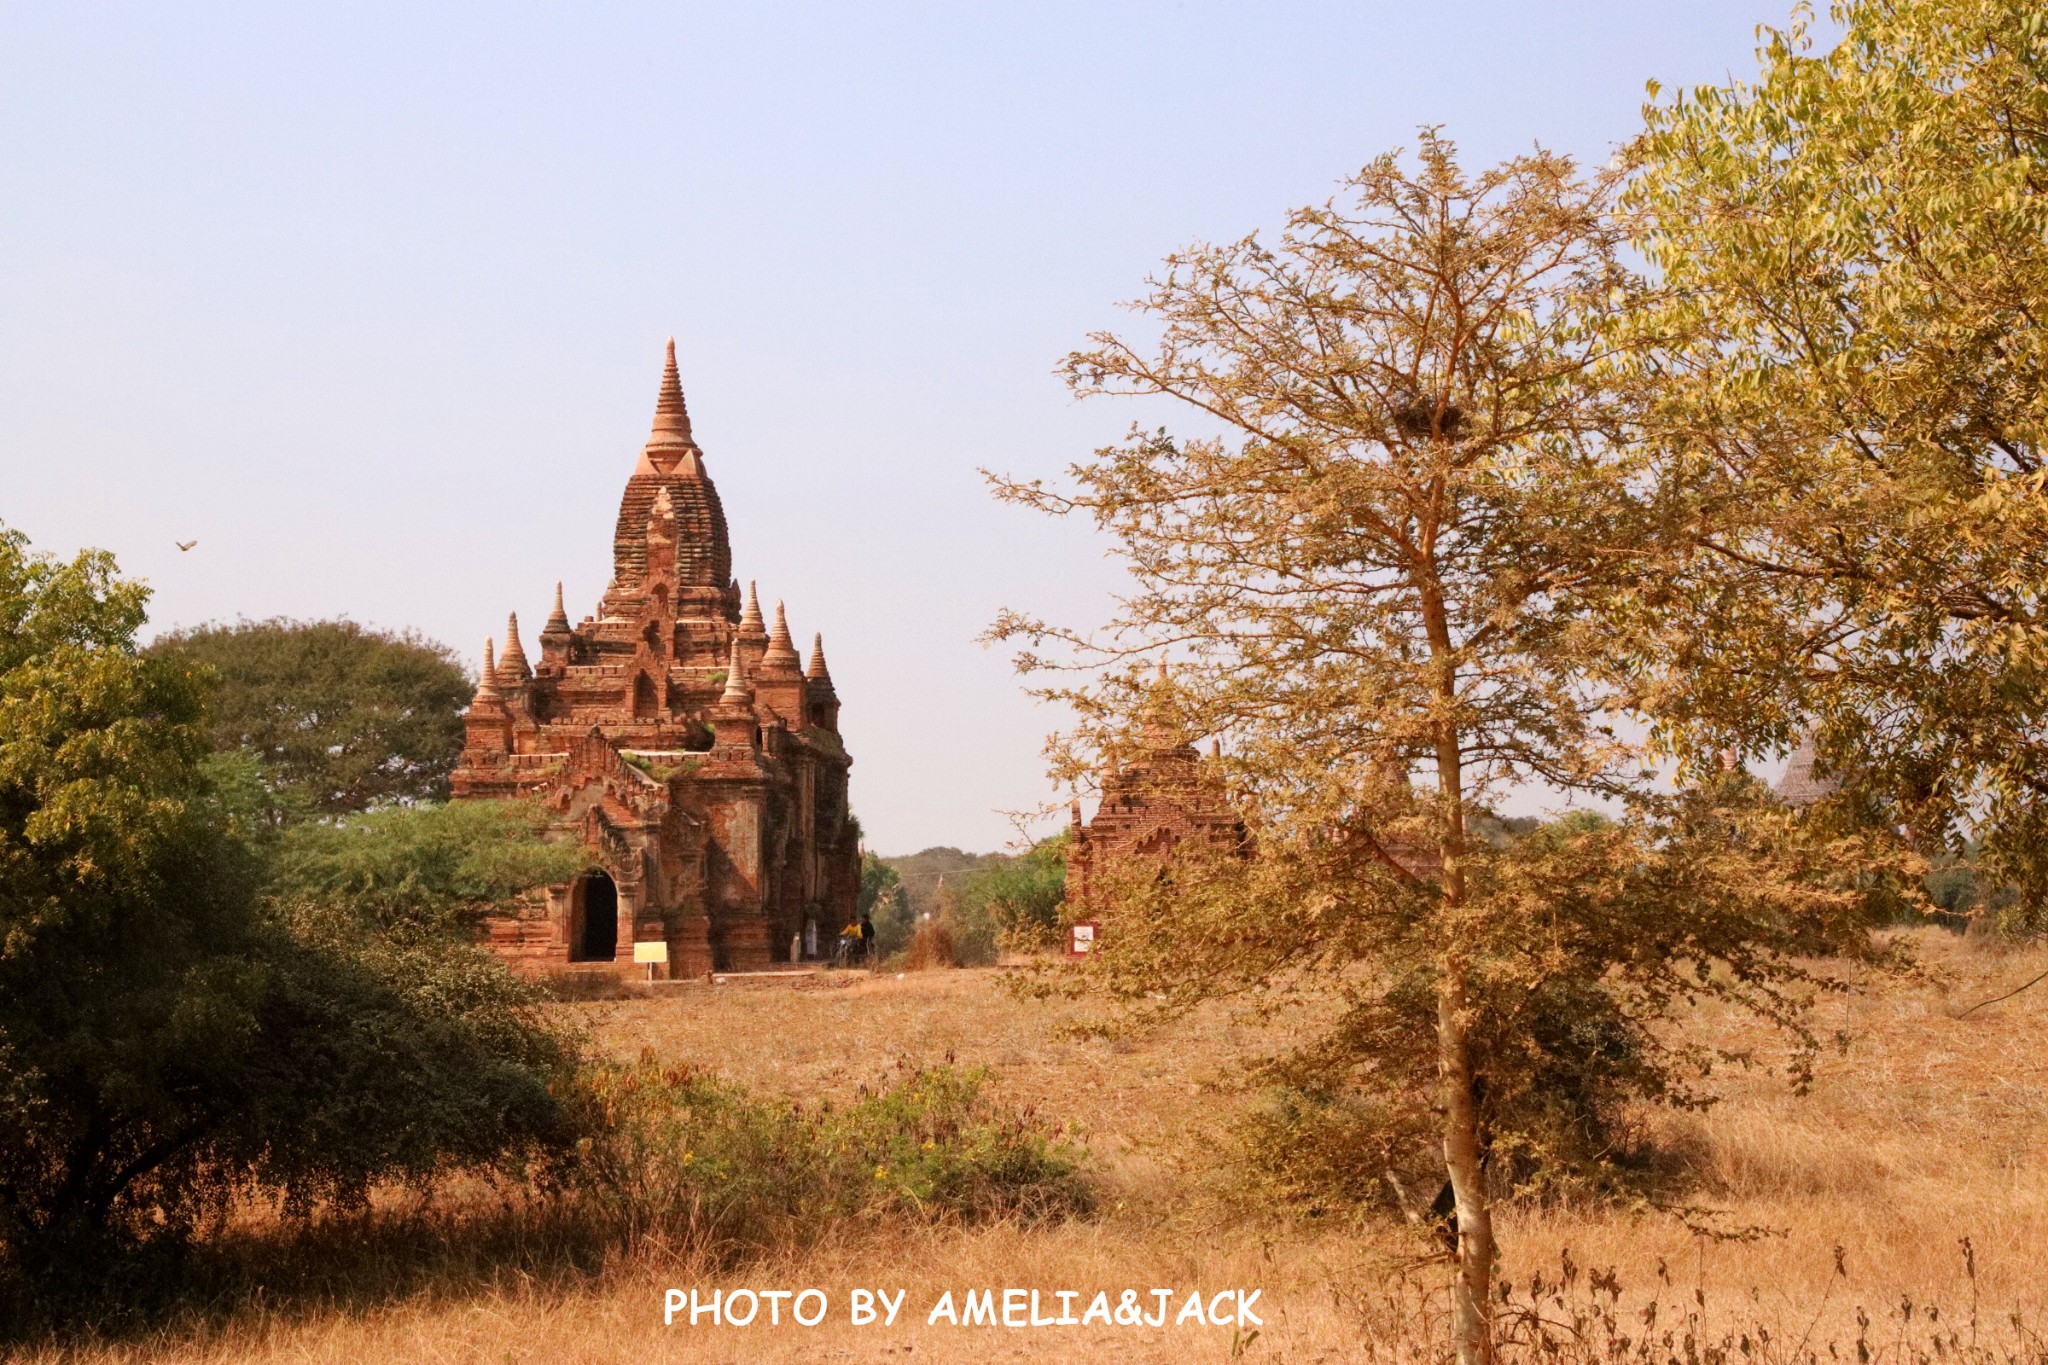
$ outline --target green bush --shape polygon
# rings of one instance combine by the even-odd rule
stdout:
[[[848,1211],[888,1210],[977,1221],[1018,1215],[1029,1220],[1050,1219],[1086,1212],[1091,1202],[1069,1134],[1050,1130],[1032,1110],[1000,1105],[983,1094],[986,1069],[943,1066],[916,1070],[896,1085],[823,1120],[822,1133],[839,1168],[838,1184]]]
[[[553,1169],[554,1188],[608,1225],[623,1242],[653,1237],[696,1252],[723,1256],[789,1239],[828,1221],[905,1215],[926,1219],[1056,1218],[1088,1210],[1091,1196],[1074,1147],[1031,1113],[998,1104],[984,1094],[984,1071],[944,1067],[915,1071],[895,1085],[844,1108],[809,1108],[757,1098],[733,1081],[687,1066],[665,1066],[646,1053],[638,1063],[586,1067],[564,1097],[583,1135]]]
[[[1006,947],[1024,951],[1040,951],[1058,946],[1061,940],[1059,916],[1065,897],[1066,857],[1070,835],[1064,831],[1038,842],[1027,851],[976,870],[963,879],[959,894],[961,918],[973,938],[979,931]]]
[[[915,918],[897,869],[874,853],[863,853],[857,913],[871,915],[876,931],[876,953],[882,957],[889,957],[907,948],[914,929]]]

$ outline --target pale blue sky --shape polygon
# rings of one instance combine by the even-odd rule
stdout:
[[[284,614],[416,627],[472,655],[516,608],[532,638],[559,577],[578,616],[604,587],[616,500],[649,424],[663,337],[675,334],[697,432],[731,518],[736,574],[787,600],[795,629],[825,632],[871,847],[998,846],[1011,836],[1004,814],[1049,796],[1036,751],[1056,717],[1024,699],[1003,655],[973,642],[1001,604],[1098,622],[1118,576],[1088,532],[991,503],[976,466],[1048,476],[1129,424],[1129,408],[1071,402],[1051,370],[1175,246],[1266,227],[1423,123],[1442,123],[1475,164],[1540,143],[1597,160],[1636,127],[1646,79],[1691,83],[1753,70],[1754,25],[1784,19],[1776,0],[1603,3],[815,5],[421,4],[0,5],[0,518],[54,553],[102,545],[155,587],[158,625]]]

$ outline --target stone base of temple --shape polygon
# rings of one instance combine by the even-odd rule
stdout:
[[[768,926],[760,920],[744,920],[727,923],[723,936],[724,960],[717,969],[738,972],[765,970],[771,963],[770,935]]]
[[[709,939],[710,925],[707,915],[687,916],[669,939],[669,959],[667,979],[693,979],[702,977],[714,969],[713,953]]]

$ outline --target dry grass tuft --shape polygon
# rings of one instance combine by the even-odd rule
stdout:
[[[908,970],[917,971],[955,967],[959,965],[958,947],[953,930],[942,921],[927,918],[919,921],[914,930],[905,957]]]

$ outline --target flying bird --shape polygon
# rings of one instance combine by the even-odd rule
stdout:
[[[174,542],[180,551],[188,551],[197,545],[197,540],[181,542]]]

